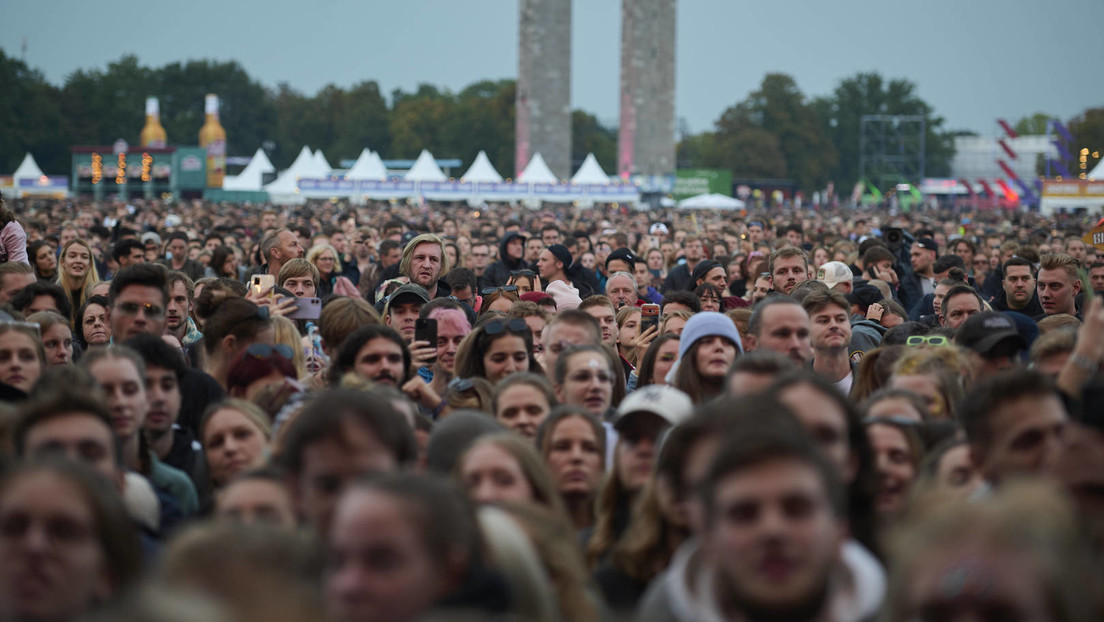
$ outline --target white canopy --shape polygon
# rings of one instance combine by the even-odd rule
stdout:
[[[223,183],[223,189],[227,190],[250,191],[261,191],[263,184],[263,174],[275,172],[275,168],[270,161],[263,149],[259,148],[246,166],[238,175],[226,176]]]
[[[33,156],[28,152],[17,169],[13,174],[13,179],[17,186],[20,179],[40,179],[44,174],[37,164]]]
[[[474,161],[467,171],[461,177],[461,181],[476,182],[493,182],[498,183],[504,180],[491,163],[485,152],[481,149]]]
[[[738,199],[715,193],[703,194],[691,197],[679,202],[678,206],[683,209],[707,209],[730,210],[741,209],[745,207],[745,203]]]
[[[314,176],[312,172],[314,156],[308,146],[304,146],[290,167],[284,171],[272,182],[264,186],[264,190],[268,192],[274,203],[300,203],[305,200],[299,195],[297,180],[301,177],[309,177]]]
[[[447,181],[447,177],[436,163],[435,159],[427,150],[423,149],[414,164],[404,177],[405,181],[428,182],[442,182]]]
[[[309,176],[314,177],[329,177],[332,173],[332,168],[326,159],[321,149],[319,149],[314,154],[312,158],[312,168]]]
[[[1087,176],[1088,179],[1104,180],[1104,159],[1101,159],[1098,163],[1093,169]],[[30,157],[29,153],[27,157]]]
[[[364,148],[355,163],[346,173],[344,177],[347,180],[383,180],[387,179],[387,171],[378,155],[366,148]]]
[[[557,183],[559,180],[550,169],[539,152],[536,152],[532,157],[526,167],[518,177],[518,182],[529,183]]]
[[[577,184],[605,184],[610,182],[609,177],[601,167],[593,153],[588,153],[583,163],[570,181]]]

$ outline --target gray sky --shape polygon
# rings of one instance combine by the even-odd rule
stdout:
[[[1039,111],[1067,119],[1086,108],[1104,105],[1104,80],[1099,66],[1104,38],[1104,0],[915,0],[908,2],[861,0],[679,0],[677,34],[677,116],[686,120],[693,132],[709,129],[722,111],[754,90],[768,71],[792,74],[807,97],[829,93],[841,78],[876,69],[886,78],[909,78],[950,127],[994,135],[996,117],[1014,119]],[[111,4],[56,0],[0,0],[0,48],[17,57],[26,38],[26,62],[59,85],[73,69],[101,67],[127,53],[135,53],[143,64],[154,67],[189,58],[236,60],[256,79],[271,87],[282,81],[310,94],[330,82],[346,87],[363,80],[377,80],[386,94],[396,87],[411,91],[422,82],[457,90],[477,80],[517,77],[517,0],[200,0]],[[621,0],[574,0],[572,104],[612,124],[617,118]]]

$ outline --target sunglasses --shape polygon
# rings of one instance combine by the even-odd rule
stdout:
[[[515,318],[504,321],[502,320],[494,320],[483,326],[484,332],[488,335],[497,335],[502,333],[507,330],[517,333],[528,333],[529,329],[527,323],[522,318]]]
[[[140,310],[144,310],[146,316],[153,318],[161,317],[165,311],[162,307],[149,303],[125,302],[119,302],[116,306],[120,313],[133,316],[137,314]]]
[[[457,392],[463,392],[471,390],[474,386],[473,381],[469,378],[454,378],[448,383],[447,387],[450,391]]]
[[[485,288],[481,291],[481,295],[486,296],[493,294],[499,291],[508,292],[516,292],[519,288],[515,285],[508,285],[504,286],[498,287]]]
[[[915,335],[907,337],[906,344],[909,346],[920,346],[924,345],[937,346],[946,346],[950,343],[947,337],[940,335]]]
[[[266,359],[271,358],[273,353],[289,360],[293,359],[293,351],[291,347],[284,344],[271,345],[259,343],[255,343],[247,346],[246,353],[258,359]]]
[[[27,322],[11,320],[0,321],[0,325],[7,325],[33,332],[34,333],[41,338],[41,327],[39,324],[32,322]]]

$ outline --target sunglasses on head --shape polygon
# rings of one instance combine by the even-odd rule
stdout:
[[[947,337],[940,335],[914,335],[907,338],[906,343],[909,346],[920,346],[924,345],[937,346],[945,346],[949,345],[949,341]]]
[[[481,291],[481,295],[486,296],[493,294],[499,291],[508,292],[516,292],[519,288],[515,285],[505,285],[507,286],[485,288]]]
[[[528,333],[529,329],[527,323],[522,318],[514,318],[507,320],[494,320],[484,325],[484,332],[488,335],[495,335],[500,334],[507,330],[518,333]]]
[[[293,359],[293,352],[291,347],[284,344],[280,344],[272,345],[260,343],[255,343],[248,346],[246,350],[247,354],[260,359],[264,359],[271,358],[274,353],[289,360]]]

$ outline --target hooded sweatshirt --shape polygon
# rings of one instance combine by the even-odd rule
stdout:
[[[522,257],[516,260],[509,257],[507,251],[507,245],[513,240],[521,238],[524,242],[525,237],[518,232],[509,232],[501,239],[499,245],[499,260],[489,265],[484,271],[483,280],[488,287],[499,287],[505,285],[509,279],[511,271],[530,268],[524,260],[524,243],[523,248]]]
[[[858,362],[866,354],[880,346],[882,338],[888,329],[883,326],[878,322],[868,319],[858,314],[853,314],[851,318],[852,337],[848,350],[852,362]]]

